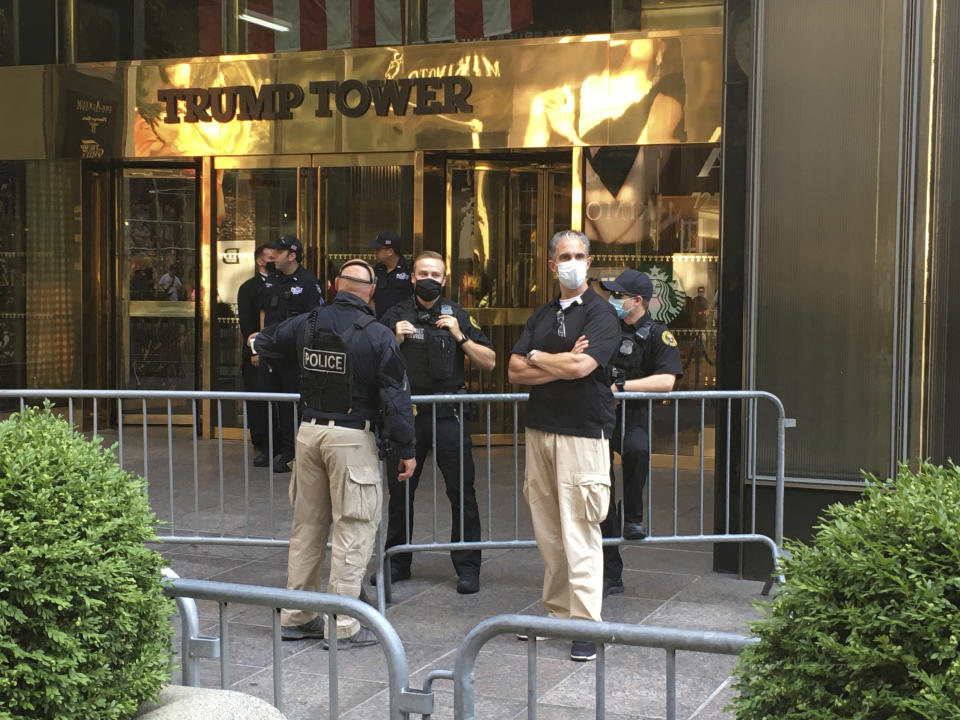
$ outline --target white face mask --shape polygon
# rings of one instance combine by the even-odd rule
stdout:
[[[579,288],[585,283],[587,275],[587,260],[572,260],[558,263],[557,268],[558,280],[563,287],[569,290],[574,290]]]

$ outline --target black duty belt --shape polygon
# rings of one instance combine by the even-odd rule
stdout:
[[[372,421],[368,420],[351,420],[325,419],[309,418],[311,419],[303,421],[316,425],[334,426],[367,431],[372,430]]]

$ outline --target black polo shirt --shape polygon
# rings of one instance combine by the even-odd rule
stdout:
[[[531,387],[525,426],[546,432],[592,438],[611,437],[615,424],[614,401],[607,375],[607,367],[617,350],[620,338],[620,326],[616,310],[589,287],[574,304],[562,311],[558,298],[537,308],[529,319],[512,352],[521,356],[534,349],[551,353],[568,352],[581,335],[586,336],[589,345],[585,353],[597,361],[598,367],[586,377],[572,380],[559,380]]]
[[[374,268],[377,283],[373,297],[377,318],[381,319],[388,310],[413,296],[413,286],[411,280],[413,265],[411,258],[400,256],[397,264],[393,270],[388,271],[385,265],[378,263]]]
[[[464,352],[461,346],[457,346],[450,331],[435,326],[437,318],[442,314],[451,315],[457,319],[460,331],[467,339],[489,348],[494,347],[477,322],[457,303],[441,296],[430,309],[424,308],[414,296],[390,308],[381,318],[381,322],[394,332],[398,321],[405,320],[412,323],[417,330],[415,334],[407,336],[400,347],[404,358],[411,385],[412,393],[416,395],[453,393],[464,386]],[[444,349],[452,351],[448,361],[441,357]],[[446,344],[441,348],[436,340]]]

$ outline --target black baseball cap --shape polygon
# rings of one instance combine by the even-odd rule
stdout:
[[[633,269],[626,269],[613,280],[601,280],[600,285],[606,290],[640,297],[649,302],[653,294],[653,282],[647,274]]]
[[[295,252],[298,263],[302,258],[302,245],[298,238],[292,235],[283,235],[274,243],[273,248],[278,251],[289,252]]]
[[[377,235],[375,240],[371,245],[371,247],[378,248],[391,248],[398,252],[399,252],[400,238],[396,232],[389,230],[382,230]]]

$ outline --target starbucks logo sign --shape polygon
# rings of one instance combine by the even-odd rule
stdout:
[[[645,266],[641,266],[641,270],[649,275],[653,283],[654,293],[649,306],[649,312],[654,320],[663,324],[668,324],[676,318],[684,307],[686,302],[686,294],[672,274],[672,269],[667,265],[652,264]]]

